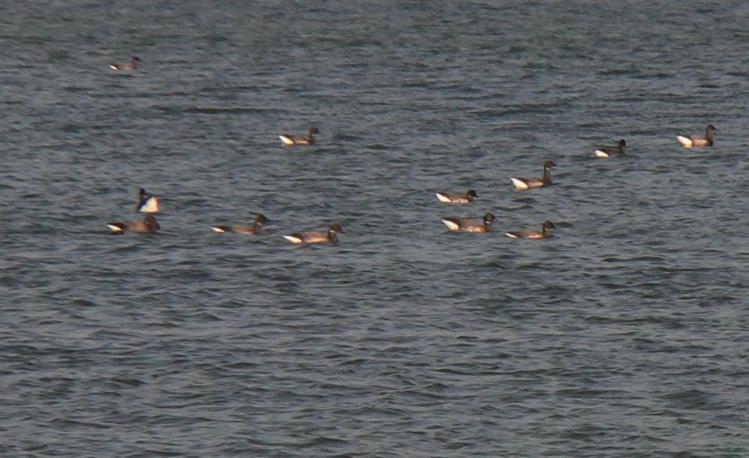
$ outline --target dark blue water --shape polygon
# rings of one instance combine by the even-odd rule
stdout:
[[[747,376],[747,199],[749,4],[737,1],[581,2],[119,2],[0,2],[0,233],[0,394],[0,454],[7,456],[530,456],[745,456],[749,454]],[[110,237],[106,223],[134,218],[138,187],[163,196],[160,234]],[[324,229],[334,221],[344,226],[339,245],[294,247],[281,237],[293,231]],[[496,233],[447,234],[440,217],[479,217],[489,210],[497,216]],[[543,159],[554,159],[553,186],[525,193],[513,191],[510,176],[539,176]],[[215,223],[246,223],[260,211],[273,221],[259,237],[212,233]],[[539,242],[505,238],[505,230],[536,229],[546,218],[557,223],[556,237]],[[714,148],[683,150],[675,135],[702,133],[709,122],[718,127]],[[313,124],[322,131],[314,147],[282,148],[279,132],[305,133]],[[480,197],[468,207],[444,206],[434,198],[434,191],[463,192],[473,187]],[[622,139],[629,144],[625,158],[594,160],[593,148]],[[134,55],[143,59],[138,72],[114,73],[107,66]]]

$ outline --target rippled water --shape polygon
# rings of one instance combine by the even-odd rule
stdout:
[[[0,454],[19,456],[747,456],[747,281],[746,208],[749,4],[740,1],[478,2],[113,2],[0,2],[1,59],[0,282],[4,306],[0,338]],[[163,197],[160,235],[109,237],[106,222],[135,218],[136,192],[141,185]],[[283,241],[282,234],[325,227],[339,221],[346,230],[337,246],[295,247]],[[482,216],[488,210],[497,215],[497,233],[446,234],[441,216]],[[274,221],[260,237],[213,234],[211,224],[247,221],[259,211]],[[513,192],[509,176],[540,175],[543,159],[555,160],[554,186],[526,193]],[[502,231],[538,227],[545,218],[557,222],[556,238],[538,242],[508,239]],[[675,135],[701,133],[708,122],[718,127],[714,149],[684,150]],[[304,133],[312,125],[320,127],[319,146],[292,149],[280,147],[278,132]],[[462,192],[472,187],[480,196],[470,207],[443,206],[432,195],[439,190]],[[603,162],[592,157],[593,146],[627,140],[628,156]],[[106,65],[140,55],[144,66],[133,74],[114,74]]]

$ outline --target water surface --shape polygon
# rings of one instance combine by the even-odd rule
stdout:
[[[10,456],[746,456],[749,452],[746,430],[747,276],[746,126],[749,6],[744,2],[673,1],[535,2],[120,2],[49,1],[0,3],[1,115],[0,192],[0,280],[4,306],[0,329],[1,453]],[[141,186],[164,197],[159,235],[111,237],[105,223],[135,217],[136,193]],[[295,247],[282,240],[283,233],[326,228],[333,221],[345,226],[339,246]],[[483,235],[445,233],[441,216],[482,216],[488,210],[497,215],[497,232]],[[213,234],[209,225],[249,221],[259,211],[274,221],[259,238]],[[527,193],[513,192],[509,176],[539,176],[543,159],[554,159],[553,186]],[[557,237],[539,242],[508,239],[501,232],[538,227],[545,218],[557,222]],[[683,150],[674,136],[701,133],[708,122],[718,126],[715,148]],[[313,124],[322,130],[315,148],[281,148],[279,132],[303,133]],[[434,191],[463,191],[476,188],[480,198],[469,207],[445,207],[434,198]],[[628,141],[628,156],[608,161],[592,159],[595,145]],[[107,64],[141,57],[143,67],[133,74],[114,74]]]

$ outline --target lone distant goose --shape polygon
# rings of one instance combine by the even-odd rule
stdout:
[[[704,137],[696,136],[677,136],[677,140],[686,148],[699,147],[706,147],[714,145],[714,133],[717,129],[711,124],[708,124],[706,128],[706,133]]]
[[[115,71],[133,71],[137,69],[141,60],[138,56],[133,56],[130,62],[123,64],[114,63],[109,65],[110,68]]]
[[[248,235],[255,235],[260,233],[262,226],[270,221],[262,214],[258,214],[254,221],[254,225],[222,225],[212,226],[212,230],[218,233],[231,232]]]
[[[555,161],[547,160],[544,162],[543,173],[543,177],[541,178],[532,177],[528,178],[520,177],[511,177],[512,182],[517,190],[523,191],[534,188],[538,188],[547,186],[551,184],[550,169],[556,165]]]
[[[144,188],[140,188],[139,193],[139,202],[137,206],[137,211],[144,213],[158,213],[160,210],[160,197],[147,193]]]
[[[327,232],[301,232],[282,236],[287,240],[293,244],[315,244],[336,243],[338,239],[337,235],[344,232],[340,224],[335,223],[331,224]]]
[[[435,194],[437,198],[440,202],[454,204],[467,204],[472,202],[477,196],[476,190],[470,189],[464,194],[450,193],[442,192],[438,192]]]
[[[296,135],[288,134],[284,134],[278,135],[284,145],[288,146],[301,145],[310,145],[315,144],[315,136],[321,132],[315,127],[310,128],[308,136]]]
[[[155,217],[149,214],[145,216],[143,221],[135,221],[117,222],[106,224],[112,233],[118,235],[126,232],[141,233],[153,233],[160,229],[160,226]]]
[[[615,155],[621,155],[625,153],[626,141],[623,139],[621,139],[616,147],[599,147],[594,151],[595,157],[600,158],[607,159]]]
[[[553,237],[553,231],[555,227],[553,222],[546,220],[542,225],[542,231],[529,230],[506,232],[505,235],[512,238],[543,239]]]
[[[441,220],[447,227],[450,231],[457,232],[462,232],[483,233],[492,231],[492,225],[496,217],[492,213],[488,212],[484,215],[482,220],[461,218],[446,218]]]

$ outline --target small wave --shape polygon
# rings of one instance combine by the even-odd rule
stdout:
[[[280,111],[275,109],[248,107],[199,107],[193,106],[182,110],[187,113],[202,114],[235,114],[258,113],[266,113]]]

